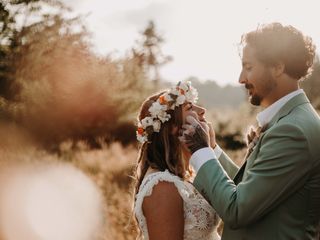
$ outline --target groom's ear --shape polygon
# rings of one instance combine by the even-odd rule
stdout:
[[[274,64],[271,68],[272,74],[274,78],[275,76],[275,78],[279,77],[284,73],[285,69],[285,64],[282,62],[278,62]]]

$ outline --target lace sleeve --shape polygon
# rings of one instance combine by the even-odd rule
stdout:
[[[193,240],[197,239],[208,240],[219,240],[220,238],[216,231],[216,227],[218,223],[218,216],[209,204],[194,187],[191,183],[185,182],[183,180],[167,171],[152,173],[146,176],[142,182],[138,192],[136,196],[135,207],[134,211],[139,225],[145,240],[149,240],[146,220],[142,210],[142,204],[145,196],[150,196],[155,185],[156,185],[161,181],[171,182],[175,185],[184,202],[184,240]]]
[[[166,170],[166,171],[162,172],[158,172],[150,174],[147,176],[145,178],[142,182],[137,195],[136,194],[135,209],[135,214],[137,218],[139,224],[143,232],[147,231],[146,222],[145,218],[142,211],[142,204],[145,196],[150,196],[155,185],[157,185],[160,181],[173,182],[176,187],[180,195],[185,202],[188,199],[189,195],[185,185],[182,180],[178,177],[172,174]]]

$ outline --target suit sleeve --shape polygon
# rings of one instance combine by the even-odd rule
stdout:
[[[224,153],[223,151],[218,159],[220,163],[226,172],[227,172],[228,176],[232,179],[234,178],[236,174],[239,169],[239,168],[229,157],[225,152]]]
[[[261,146],[260,151],[252,166],[247,170],[245,179],[236,186],[223,168],[219,161],[212,159],[205,163],[199,170],[194,182],[195,187],[203,194],[218,213],[224,222],[234,229],[246,226],[262,217],[274,208],[279,203],[288,197],[303,185],[312,166],[311,160],[309,154],[307,141],[301,130],[296,126],[292,124],[284,124],[276,126],[268,132],[267,131],[261,141]]]

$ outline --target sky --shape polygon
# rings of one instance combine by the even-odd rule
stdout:
[[[92,35],[92,40],[94,51],[101,55],[110,54],[117,56],[122,56],[130,50],[136,44],[136,40],[140,39],[140,34],[146,27],[149,20],[153,20],[158,31],[166,41],[162,46],[163,54],[173,56],[173,61],[162,67],[160,73],[162,78],[171,81],[176,82],[189,77],[196,77],[201,80],[214,80],[221,85],[231,84],[236,86],[241,68],[241,62],[237,46],[243,33],[253,30],[260,24],[277,21],[287,25],[292,25],[311,37],[318,48],[318,54],[320,47],[320,29],[318,25],[320,21],[320,11],[317,7],[318,0],[307,0],[303,1],[295,0],[269,0],[265,1],[243,0],[161,0],[62,0],[65,4],[71,7],[78,14],[88,14],[85,18],[85,23]]]

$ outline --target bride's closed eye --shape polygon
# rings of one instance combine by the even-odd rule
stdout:
[[[186,107],[186,111],[189,111],[193,109],[193,104],[192,103],[188,103]]]

